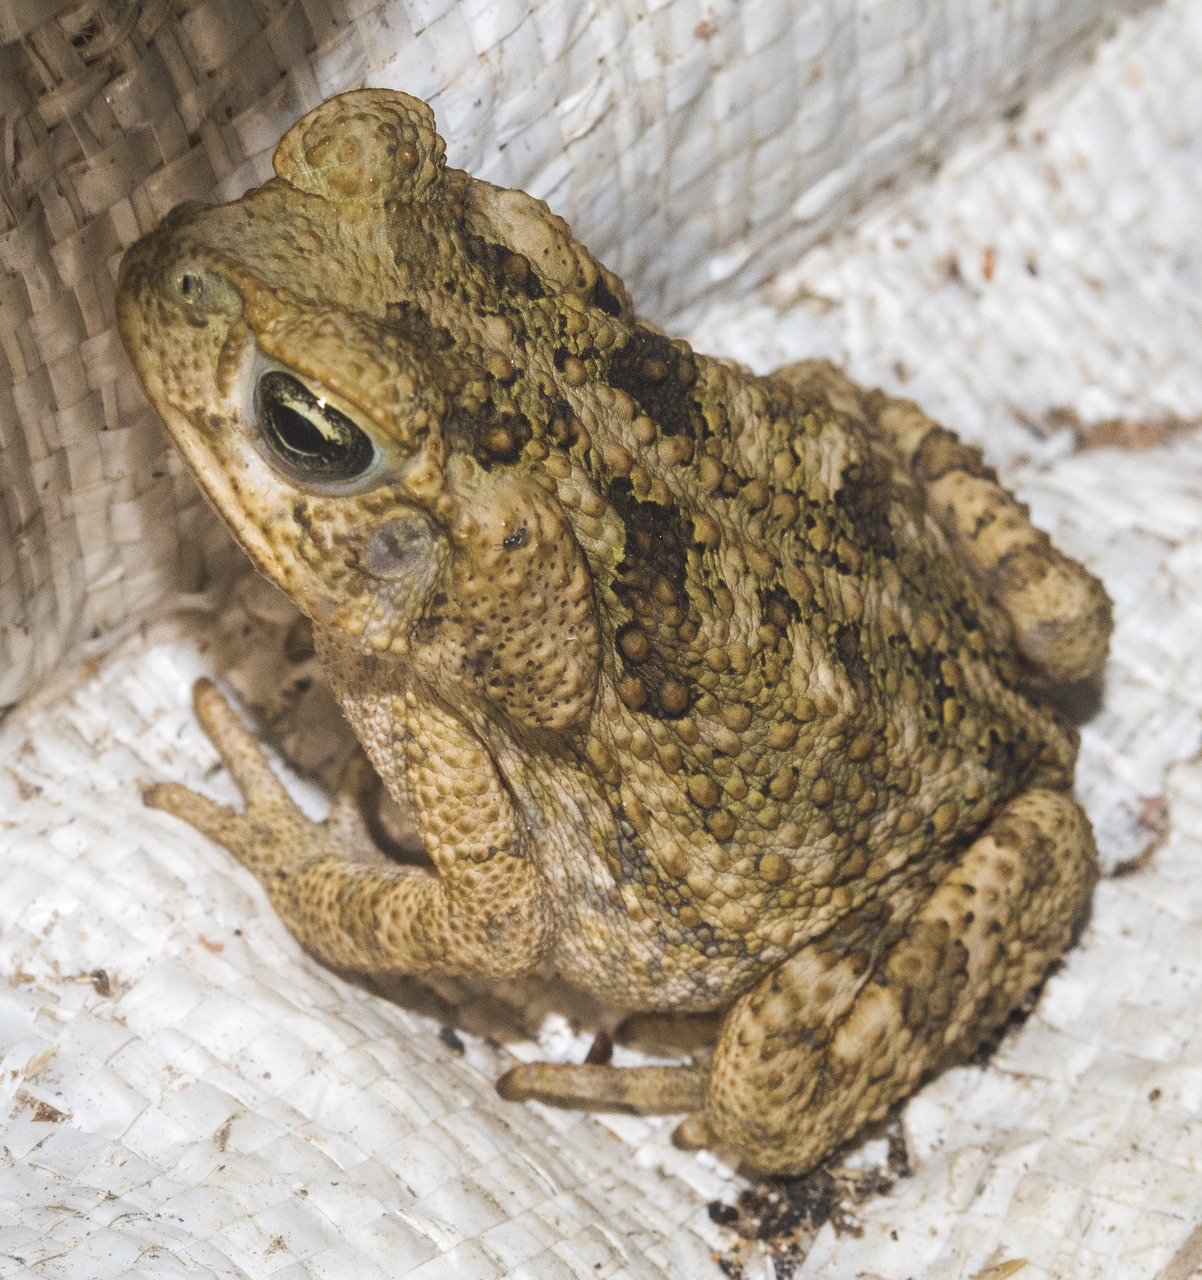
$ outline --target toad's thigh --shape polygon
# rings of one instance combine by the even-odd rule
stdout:
[[[723,1026],[707,1091],[705,1120],[710,1136],[739,1150],[750,1163],[768,1172],[801,1173],[884,1114],[932,1071],[964,1057],[1028,998],[1067,946],[1084,915],[1096,876],[1096,851],[1087,818],[1072,798],[1055,791],[1033,790],[1014,799],[956,863],[912,921],[901,940],[882,956],[818,943],[799,952],[733,1006]]]
[[[1009,614],[1020,649],[1036,674],[1055,684],[1096,678],[1106,657],[1112,624],[1111,601],[1098,579],[1053,545],[1047,534],[1030,523],[1028,508],[1003,487],[976,447],[967,444],[922,412],[914,402],[858,387],[827,361],[809,361],[783,368],[779,373],[804,395],[821,396],[856,419],[897,454],[926,495],[931,514],[984,589]]]

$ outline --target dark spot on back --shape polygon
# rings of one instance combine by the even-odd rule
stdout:
[[[799,604],[787,591],[779,587],[768,589],[760,589],[757,593],[760,605],[762,619],[782,631],[791,623],[800,621],[802,616]]]
[[[607,374],[608,384],[631,395],[643,411],[658,424],[664,435],[673,436],[683,434],[695,439],[701,434],[702,418],[690,392],[697,374],[692,354],[684,354],[668,339],[642,328],[636,328],[625,346],[613,356]]]
[[[450,349],[456,343],[453,335],[445,327],[433,324],[423,310],[415,304],[407,300],[387,303],[385,311],[385,326],[407,341],[424,349],[442,351]]]
[[[687,713],[695,698],[692,675],[681,666],[680,656],[699,632],[699,621],[686,589],[689,550],[696,547],[691,538],[691,526],[674,507],[636,498],[628,480],[622,477],[607,485],[606,496],[625,527],[625,543],[612,586],[615,594],[632,617],[617,630],[617,658],[622,670],[638,676],[649,692],[645,712],[658,718],[675,719]],[[629,633],[638,631],[646,638],[646,646],[631,646]]]
[[[547,434],[550,441],[561,448],[565,448],[576,442],[579,436],[580,425],[570,406],[564,399],[558,398],[549,403],[547,419]]]
[[[531,299],[543,298],[545,289],[528,259],[502,245],[488,241],[477,235],[468,234],[465,238],[465,248],[469,256],[504,289],[514,290]]]
[[[622,521],[626,531],[625,548],[618,569],[620,580],[634,588],[646,584],[647,590],[658,575],[665,578],[683,594],[687,568],[688,549],[695,545],[684,521],[677,510],[653,501],[641,501],[634,495],[629,479],[619,477],[610,484],[606,496]]]
[[[850,522],[852,534],[857,544],[886,556],[892,553],[894,545],[893,531],[889,519],[889,509],[894,487],[882,464],[873,454],[867,453],[850,461],[843,467],[835,497],[839,509]]]
[[[480,409],[470,413],[460,408],[454,411],[444,425],[444,437],[451,450],[468,453],[487,471],[495,465],[511,465],[517,461],[532,435],[531,424],[526,417],[515,411],[501,410],[490,401]]]
[[[592,303],[607,314],[615,317],[622,315],[622,304],[608,287],[603,276],[599,275],[593,291]]]
[[[864,656],[861,641],[860,627],[845,623],[837,626],[835,630],[835,650],[842,665],[853,684],[861,687],[868,683],[871,673],[869,665]]]

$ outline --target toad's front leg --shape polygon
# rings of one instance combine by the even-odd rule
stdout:
[[[335,966],[368,973],[437,973],[512,976],[530,972],[549,950],[553,933],[552,914],[540,875],[518,838],[513,812],[489,756],[469,732],[449,715],[432,722],[425,749],[411,765],[413,788],[423,809],[422,832],[436,871],[357,859],[347,837],[350,826],[345,806],[337,803],[325,823],[313,823],[296,807],[238,716],[210,681],[200,680],[193,691],[197,716],[246,798],[245,812],[223,807],[177,784],[161,784],[148,790],[145,802],[175,815],[224,846],[259,879],[289,930],[319,957]]]

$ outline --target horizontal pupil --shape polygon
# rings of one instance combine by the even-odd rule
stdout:
[[[295,472],[299,478],[308,477],[317,480],[350,480],[369,468],[376,454],[369,437],[344,415],[316,398],[302,382],[277,370],[263,374],[256,387],[255,404],[258,424],[264,439],[288,470]]]
[[[282,403],[271,405],[269,411],[272,427],[283,445],[292,452],[310,456],[328,456],[333,451],[345,450],[347,443],[328,437],[309,417]]]

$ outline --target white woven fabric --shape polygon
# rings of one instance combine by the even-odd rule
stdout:
[[[1118,624],[1104,702],[1086,729],[1079,785],[1110,867],[1160,841],[1138,870],[1100,884],[1090,926],[1030,1019],[990,1059],[937,1078],[902,1113],[915,1172],[857,1208],[858,1237],[823,1227],[794,1277],[1183,1280],[1202,1271],[1202,675],[1193,653],[1202,618],[1202,379],[1197,358],[1202,332],[1202,5],[1176,0],[1125,20],[1088,68],[1067,68],[1026,113],[889,199],[855,229],[781,268],[804,238],[826,228],[933,139],[986,110],[1083,40],[1100,6],[964,6],[963,26],[933,6],[749,5],[701,13],[680,1],[646,9],[431,3],[363,13],[316,59],[300,59],[274,110],[249,109],[219,130],[203,124],[218,91],[180,102],[179,168],[139,189],[131,209],[172,204],[197,162],[186,129],[198,128],[205,157],[231,156],[231,129],[249,157],[216,174],[226,195],[260,175],[270,144],[302,108],[376,67],[372,81],[432,93],[456,163],[548,193],[596,249],[627,273],[643,311],[667,325],[684,314],[697,347],[736,354],[761,367],[807,354],[833,354],[861,379],[899,389],[985,447],[1063,546],[1089,561],[1114,594]],[[580,1057],[590,1037],[564,1023],[560,993],[404,984],[387,999],[328,972],[297,950],[253,884],[222,851],[138,801],[147,781],[178,778],[227,801],[234,793],[191,718],[186,688],[199,671],[234,672],[291,758],[319,774],[329,765],[328,706],[286,652],[291,613],[252,578],[211,619],[184,614],[18,709],[0,731],[0,1083],[8,1105],[0,1153],[0,1275],[19,1277],[420,1277],[717,1277],[734,1241],[705,1211],[742,1185],[709,1158],[673,1151],[667,1124],[502,1104],[490,1086],[512,1053]],[[188,576],[146,570],[141,531],[118,550],[98,536],[77,579],[56,578],[53,536],[42,562],[65,602],[86,585],[88,627],[142,614]],[[800,129],[780,151],[753,131],[778,80],[797,101],[803,37],[817,49],[835,102],[859,103],[855,129],[832,107],[810,150],[832,160],[794,175]],[[179,25],[185,64],[249,71],[266,57],[234,5],[208,0]],[[174,472],[154,508],[135,484],[123,528],[169,527],[172,547],[212,536]],[[6,670],[17,693],[62,650],[62,613],[20,600],[46,626]],[[71,452],[26,457],[12,486],[55,528],[34,499],[42,476],[70,471]],[[271,56],[291,56],[287,32],[321,6],[274,5]],[[9,367],[40,352],[12,315],[4,301]],[[139,417],[128,459],[162,465],[150,424]],[[103,471],[79,464],[77,512],[105,488]],[[0,40],[20,35],[23,7],[0,7]],[[741,1253],[748,1278],[771,1275],[767,1253]],[[124,373],[94,395],[133,405]],[[774,220],[760,208],[774,184],[784,191]],[[784,48],[790,77],[772,75],[771,50]],[[139,595],[118,570],[145,569]],[[1105,436],[1143,448],[1080,446]],[[166,31],[153,56],[175,63]]]

